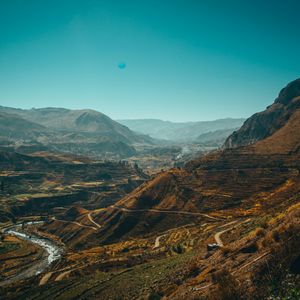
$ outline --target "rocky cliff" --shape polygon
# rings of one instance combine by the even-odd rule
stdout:
[[[272,105],[268,107],[265,111],[255,114],[247,120],[241,128],[228,137],[225,143],[225,148],[229,148],[242,146],[252,144],[258,141],[266,138],[270,136],[285,125],[294,112],[300,107],[300,78],[288,84],[280,93],[278,97]]]

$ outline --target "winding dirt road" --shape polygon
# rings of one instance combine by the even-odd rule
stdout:
[[[226,227],[230,225],[238,223],[238,224],[234,226],[224,230],[217,232],[214,236],[215,241],[222,247],[224,246],[224,245],[221,239],[221,235],[228,231],[230,231],[233,227],[237,227],[241,225],[250,221],[252,220],[249,218],[239,223],[238,222],[237,220],[235,221],[230,222],[220,226],[218,228]]]
[[[89,221],[90,219],[91,224],[92,223],[100,229],[102,226],[93,220],[92,215],[91,217],[92,212],[90,212],[89,214],[88,212],[88,216],[87,214]]]
[[[93,227],[94,226],[84,225],[76,221],[69,221],[58,219],[57,219],[54,217],[51,219],[59,222],[68,223],[69,223],[82,227],[83,227],[94,230],[98,230],[98,228]],[[97,226],[98,227],[99,223]]]
[[[163,213],[178,214],[196,216],[202,216],[211,219],[215,221],[223,221],[224,219],[219,218],[211,216],[207,214],[195,212],[180,211],[172,210],[167,210],[149,209],[130,209],[113,205],[109,207],[113,208],[118,209],[125,212],[134,212],[132,213],[139,212],[146,212]]]
[[[154,243],[153,249],[158,248],[160,245],[160,239],[167,234],[162,234],[164,235],[157,236],[155,240],[155,245]]]
[[[217,244],[221,247],[225,246],[224,245],[221,239],[221,235],[228,231],[229,231],[233,228],[231,227],[229,228],[228,228],[224,230],[217,232],[214,236],[214,238]],[[232,222],[225,224],[219,227],[219,228],[231,225],[236,223],[239,221],[232,221]]]

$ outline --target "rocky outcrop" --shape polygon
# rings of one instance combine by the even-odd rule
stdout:
[[[234,132],[226,141],[224,147],[226,148],[230,148],[249,145],[266,138],[272,135],[279,129],[283,127],[295,111],[300,108],[300,79],[297,79],[289,84],[280,92],[278,97],[273,104],[264,111],[256,114],[249,118],[239,130]]]

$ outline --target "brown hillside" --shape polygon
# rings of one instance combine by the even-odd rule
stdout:
[[[248,120],[238,133],[239,139],[248,140],[247,144],[251,143],[253,139],[249,139],[248,128],[251,122],[251,132],[259,132],[262,124],[268,124],[268,133],[274,133],[253,145],[219,151],[188,163],[183,171],[175,169],[162,173],[118,202],[114,210],[109,209],[110,219],[115,218],[114,229],[110,229],[111,233],[110,240],[114,235],[114,231],[119,232],[118,223],[121,219],[123,229],[131,210],[131,218],[134,214],[134,210],[159,210],[148,212],[148,216],[155,213],[157,217],[166,218],[166,212],[159,213],[160,210],[211,213],[226,216],[238,207],[247,214],[253,211],[253,201],[262,193],[270,193],[290,180],[297,179],[299,175],[300,159],[299,145],[300,137],[300,114],[299,103],[300,89],[300,79],[288,85],[280,94],[273,105],[259,115],[259,125],[254,121],[256,114]],[[136,232],[146,232],[150,229],[145,226],[144,231],[135,229],[148,220],[146,215],[140,220],[135,220],[127,229],[122,230],[122,234],[118,234],[116,238]],[[280,116],[280,121],[275,119],[270,122],[270,115],[276,110],[276,116]],[[172,216],[174,222],[163,225],[177,227],[177,216]],[[107,227],[112,227],[109,223],[104,221]],[[126,207],[127,211],[121,210]]]

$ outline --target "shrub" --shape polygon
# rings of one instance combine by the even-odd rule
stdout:
[[[261,237],[265,236],[266,232],[265,229],[259,227],[259,228],[256,229],[254,233],[255,233],[255,236],[260,237]]]
[[[241,253],[254,253],[258,251],[258,246],[257,241],[253,241],[249,243],[244,247],[242,248],[240,250]]]
[[[275,240],[273,241],[279,242],[280,240],[280,235],[278,231],[276,230],[272,232],[272,238]]]
[[[179,254],[183,254],[185,250],[184,246],[181,244],[176,244],[178,245],[174,245],[172,248],[173,251]]]
[[[222,270],[216,272],[212,274],[212,278],[213,280],[218,286],[217,290],[213,293],[212,297],[213,299],[232,300],[237,300],[241,299],[241,294],[239,290],[239,284],[238,282],[232,274],[226,269],[222,269]]]
[[[156,292],[151,292],[151,293],[148,298],[148,300],[160,300],[162,297],[162,295]]]
[[[228,246],[224,246],[220,248],[222,252],[222,253],[224,256],[230,253],[231,251],[231,250]]]
[[[259,227],[266,229],[268,226],[268,222],[266,218],[263,218],[260,220]]]
[[[200,271],[200,269],[199,265],[195,262],[193,262],[189,267],[188,273],[188,277],[197,277],[195,276],[199,275]]]

